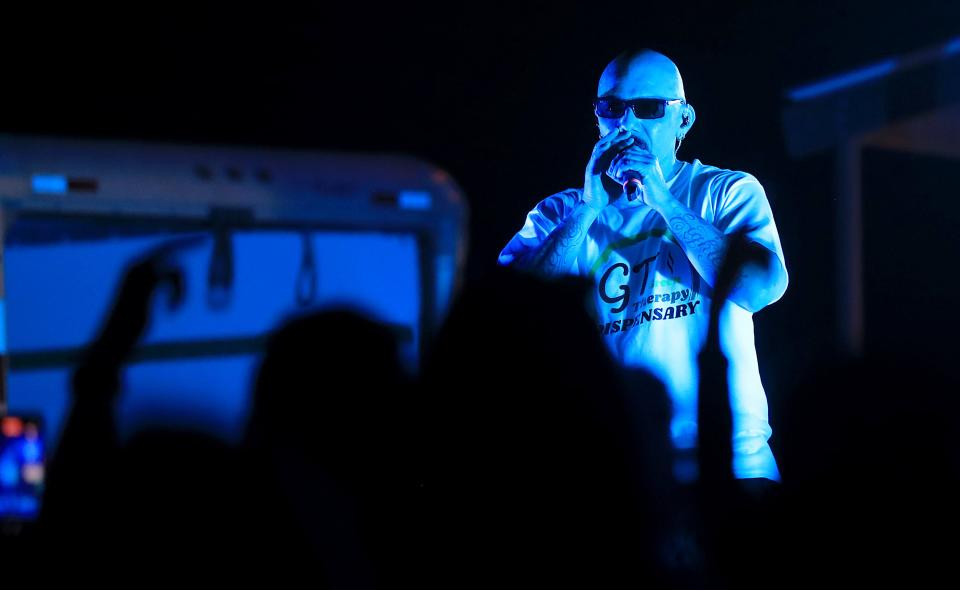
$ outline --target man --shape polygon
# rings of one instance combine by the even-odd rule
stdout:
[[[741,272],[719,315],[721,347],[729,362],[729,379],[734,425],[734,470],[736,477],[779,480],[779,472],[770,448],[766,398],[759,375],[754,342],[752,314],[781,298],[789,282],[778,234],[762,185],[749,174],[676,159],[677,149],[697,118],[693,106],[687,103],[679,70],[669,58],[650,49],[620,55],[603,70],[594,107],[600,135],[586,166],[583,188],[568,189],[544,199],[528,214],[525,224],[501,252],[498,262],[550,275],[572,272],[595,280],[595,311],[599,329],[613,354],[627,366],[644,368],[662,380],[674,403],[670,432],[677,452],[673,471],[681,482],[697,478],[692,451],[696,449],[698,372],[696,358],[706,338],[713,286],[731,233],[743,231],[758,255]]]

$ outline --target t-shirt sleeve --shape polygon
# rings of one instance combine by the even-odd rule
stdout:
[[[523,226],[511,239],[503,249],[498,258],[498,263],[504,266],[509,265],[524,257],[536,249],[554,230],[564,220],[571,210],[578,197],[573,191],[566,191],[549,196],[538,203],[535,208],[528,213]]]
[[[777,228],[774,221],[773,214],[763,187],[757,179],[751,175],[744,173],[723,183],[727,186],[722,192],[715,218],[715,226],[725,234],[744,231],[747,238],[762,245],[775,254],[786,271],[786,266]]]

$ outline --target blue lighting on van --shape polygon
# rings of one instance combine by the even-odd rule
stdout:
[[[429,192],[423,191],[417,191],[410,190],[406,191],[401,191],[398,196],[398,204],[401,209],[424,210],[430,209],[432,202],[432,198]]]
[[[41,194],[66,194],[68,191],[68,181],[66,177],[61,175],[43,175],[39,174],[32,177],[32,189],[34,193]]]

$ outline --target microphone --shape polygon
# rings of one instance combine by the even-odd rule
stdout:
[[[623,184],[623,188],[627,195],[629,201],[635,201],[639,196],[643,188],[642,177],[639,173],[629,170],[624,173],[626,179]]]

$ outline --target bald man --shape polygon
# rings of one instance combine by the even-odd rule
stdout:
[[[671,433],[675,449],[674,474],[682,483],[696,479],[698,354],[705,341],[714,282],[732,232],[744,232],[758,253],[756,261],[744,268],[720,314],[720,344],[729,362],[729,380],[734,423],[734,472],[738,478],[780,479],[777,465],[767,441],[771,435],[766,400],[757,365],[752,315],[784,295],[788,278],[780,241],[768,201],[759,181],[747,173],[677,159],[677,150],[697,119],[693,106],[686,101],[681,75],[672,60],[650,49],[619,55],[602,72],[594,105],[600,137],[587,161],[583,187],[566,190],[543,199],[527,216],[525,224],[500,253],[499,262],[550,275],[568,273],[591,277],[596,285],[594,301],[598,328],[612,353],[627,366],[647,369],[663,381],[673,401]]]

